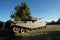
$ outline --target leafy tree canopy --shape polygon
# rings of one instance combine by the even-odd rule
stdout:
[[[23,20],[30,19],[31,18],[30,11],[28,5],[24,2],[20,5],[22,6],[17,6],[15,7],[15,11],[11,16],[12,19],[13,17],[15,21],[19,20]]]

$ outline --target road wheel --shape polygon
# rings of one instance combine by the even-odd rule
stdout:
[[[13,32],[18,33],[20,30],[20,28],[15,26],[14,28],[13,26]]]
[[[26,30],[23,28],[21,28],[21,33],[24,33]]]

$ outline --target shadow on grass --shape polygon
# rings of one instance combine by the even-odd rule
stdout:
[[[41,34],[33,36],[26,37],[20,36],[16,36],[12,34],[10,35],[6,35],[2,37],[0,35],[0,40],[60,40],[60,31],[52,31],[54,32],[49,32],[46,34]]]

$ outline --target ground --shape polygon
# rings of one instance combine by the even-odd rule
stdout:
[[[12,34],[13,35],[8,35],[0,37],[0,40],[60,40],[60,25],[47,25],[47,27],[46,28],[38,29],[31,31],[28,33],[20,33],[19,36],[16,36]]]

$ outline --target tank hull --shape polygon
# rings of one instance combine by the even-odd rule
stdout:
[[[20,23],[17,23],[14,25],[23,27],[28,28],[38,28],[46,26],[46,23],[44,22],[37,22],[37,21],[33,23],[32,22],[22,23],[24,22]]]
[[[26,23],[22,21],[18,21],[20,22],[14,22],[16,23],[12,25],[13,27],[13,32],[17,34],[17,33],[21,33],[28,32],[31,30],[39,29],[42,28],[46,28],[46,24],[48,23],[44,22],[40,21],[41,22],[37,21],[36,21],[32,23],[31,21],[27,21]]]

